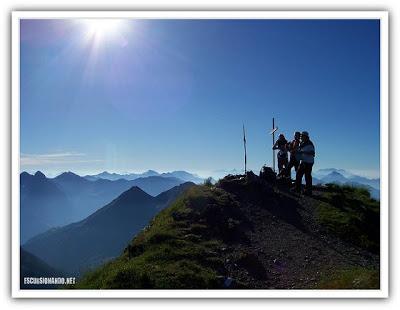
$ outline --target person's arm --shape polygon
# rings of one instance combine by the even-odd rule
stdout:
[[[310,145],[306,147],[305,150],[301,151],[301,153],[308,155],[315,156],[315,150],[314,146]]]

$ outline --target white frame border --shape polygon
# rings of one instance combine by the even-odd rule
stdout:
[[[388,273],[389,261],[389,134],[389,73],[388,69],[389,51],[389,13],[385,11],[12,11],[12,48],[11,52],[12,64],[12,100],[11,104],[12,118],[11,132],[12,136],[11,159],[12,163],[11,172],[12,191],[11,256],[12,268],[11,279],[12,283],[11,294],[13,298],[387,298],[389,294],[389,277]],[[380,25],[380,158],[381,196],[380,219],[381,230],[380,257],[380,290],[374,290],[23,290],[19,289],[20,265],[20,225],[19,218],[20,194],[19,190],[20,186],[20,93],[20,19],[59,19],[82,18],[111,18],[162,19],[380,19]]]

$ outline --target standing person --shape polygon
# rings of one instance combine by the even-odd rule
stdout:
[[[283,134],[280,134],[278,139],[275,143],[273,147],[273,150],[279,150],[277,155],[278,165],[278,170],[280,175],[284,174],[284,172],[286,168],[288,163],[287,144],[288,143]]]
[[[312,169],[314,162],[315,152],[315,148],[312,142],[309,137],[309,133],[304,130],[301,134],[301,142],[299,152],[301,160],[300,161],[300,165],[297,171],[296,176],[296,191],[300,192],[303,175],[305,176],[305,180],[306,184],[304,194],[308,195],[312,195]]]
[[[290,157],[286,173],[288,177],[291,177],[291,170],[294,166],[296,172],[297,172],[300,162],[299,157],[300,137],[300,132],[296,131],[294,134],[294,136],[293,140],[289,143],[288,144],[288,149],[290,153]]]

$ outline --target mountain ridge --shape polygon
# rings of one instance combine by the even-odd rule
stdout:
[[[38,171],[33,175],[23,171],[20,175],[21,191],[20,190],[21,203],[21,242],[23,243],[27,240],[35,235],[43,232],[54,226],[60,226],[80,220],[84,218],[111,201],[126,190],[133,186],[139,186],[140,188],[153,196],[155,196],[180,184],[185,182],[177,178],[156,176],[144,177],[129,181],[124,179],[116,180],[97,179],[92,181],[86,179],[72,172],[65,172],[54,178],[47,178],[42,172]]]
[[[194,186],[184,193],[169,207],[164,209],[153,219],[148,227],[129,242],[122,255],[83,276],[74,288],[83,289],[218,289],[227,288],[266,289],[365,288],[379,288],[379,202],[371,199],[368,191],[348,186],[331,185],[314,187],[314,197],[300,196],[288,191],[284,180],[276,179],[272,170],[258,177],[250,172],[246,175],[232,175],[220,180],[215,186]]]
[[[154,170],[150,169],[142,173],[127,173],[123,174],[115,173],[111,173],[107,171],[104,171],[100,173],[92,175],[85,175],[84,178],[91,180],[101,179],[116,180],[122,179],[129,180],[133,180],[144,177],[158,176],[165,177],[171,177],[180,179],[187,182],[201,183],[205,180],[195,174],[183,170],[179,170],[168,172],[160,173]]]
[[[33,175],[23,172],[20,176],[20,219],[21,223],[20,227],[21,239],[22,243],[32,236],[50,228],[52,225],[61,225],[65,224],[69,221],[74,220],[69,211],[73,209],[72,202],[56,183],[45,177],[42,172],[37,172]]]
[[[152,217],[161,209],[167,206],[171,199],[165,200],[150,195],[138,187],[133,186],[108,204],[82,220],[59,228],[55,228],[34,237],[24,244],[23,248],[35,255],[51,266],[72,274],[79,275],[82,271],[97,265],[119,254],[123,249],[126,243],[139,231],[144,228]],[[177,196],[195,183],[186,182],[168,190],[172,192],[171,196]]]
[[[345,185],[349,185],[367,189],[370,193],[374,199],[380,199],[380,178],[371,179],[364,177],[355,175],[348,172],[343,169],[328,168],[318,170],[314,173],[313,180],[313,184],[327,184],[329,183]]]

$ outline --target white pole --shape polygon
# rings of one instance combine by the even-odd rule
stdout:
[[[273,117],[272,122],[272,130],[273,146],[275,143],[275,122]],[[275,150],[273,150],[273,170],[275,173]]]
[[[246,141],[245,128],[243,123],[243,134],[244,150],[244,169],[246,175],[247,172],[247,156]]]

